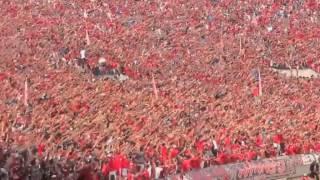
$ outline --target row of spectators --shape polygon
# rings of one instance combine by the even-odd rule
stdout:
[[[221,165],[226,163],[230,163],[255,160],[283,155],[290,155],[302,153],[320,152],[320,146],[315,147],[311,146],[301,149],[295,146],[286,147],[284,141],[283,137],[280,133],[271,138],[273,143],[266,147],[264,140],[260,135],[256,137],[255,147],[250,146],[247,152],[248,145],[244,133],[241,138],[232,141],[229,137],[223,142],[219,141],[213,136],[209,139],[205,139],[200,136],[191,149],[186,148],[182,149],[174,145],[169,146],[164,143],[157,149],[149,147],[140,147],[139,151],[135,151],[131,152],[127,155],[123,154],[119,148],[116,152],[106,153],[105,158],[101,159],[94,153],[88,153],[80,155],[76,155],[76,144],[73,145],[73,150],[63,157],[57,157],[46,151],[46,147],[41,144],[35,147],[21,149],[17,148],[12,149],[9,145],[0,147],[0,177],[4,179],[8,178],[13,179],[105,179],[116,179],[120,177],[130,179],[157,179],[167,177],[171,175],[178,174],[182,175],[192,170],[196,170],[214,165]],[[258,152],[254,150],[262,147],[267,150]],[[237,151],[242,153],[236,153]]]

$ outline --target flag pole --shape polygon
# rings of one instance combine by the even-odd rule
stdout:
[[[258,68],[258,72],[259,82],[259,96],[262,96],[262,86],[261,77],[260,68]]]
[[[86,44],[89,45],[90,45],[90,40],[88,30],[88,26],[87,22],[88,14],[86,9],[84,12],[85,27],[86,37]]]
[[[155,96],[156,101],[158,98],[158,92],[155,81],[154,76],[152,73],[152,83],[153,89]]]
[[[29,89],[28,84],[28,79],[26,78],[24,85],[24,104],[27,108],[28,104],[28,98],[29,92],[28,87]]]

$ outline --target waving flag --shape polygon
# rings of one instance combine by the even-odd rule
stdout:
[[[262,88],[261,75],[259,67],[258,69],[256,69],[252,70],[251,75],[254,82],[255,85],[256,83],[256,87],[254,88],[252,94],[253,92],[253,96],[262,96]]]
[[[252,79],[256,82],[260,81],[259,80],[259,70],[257,69],[253,69],[251,72]]]

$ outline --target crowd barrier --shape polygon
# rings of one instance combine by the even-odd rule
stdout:
[[[286,156],[282,156],[274,158],[258,160],[254,161],[238,163],[224,165],[214,166],[198,170],[192,171],[184,175],[183,180],[211,180],[215,179],[220,180],[251,179],[257,180],[274,179],[292,179],[303,176],[305,173],[309,173],[309,168],[311,163],[318,158],[319,154],[304,154],[306,155]],[[169,180],[182,180],[181,175],[176,175],[166,178]]]

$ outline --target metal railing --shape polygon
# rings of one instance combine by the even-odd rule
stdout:
[[[286,156],[282,156],[278,157],[247,162],[238,163],[222,165],[214,166],[202,169],[189,172],[183,175],[184,180],[195,179],[208,180],[215,179],[219,179],[223,180],[226,179],[230,180],[237,179],[295,179],[304,176],[304,174],[309,173],[309,168],[310,164],[318,158],[319,154],[303,154],[305,155]],[[181,179],[182,175],[180,174],[165,178],[171,180],[176,180]]]

